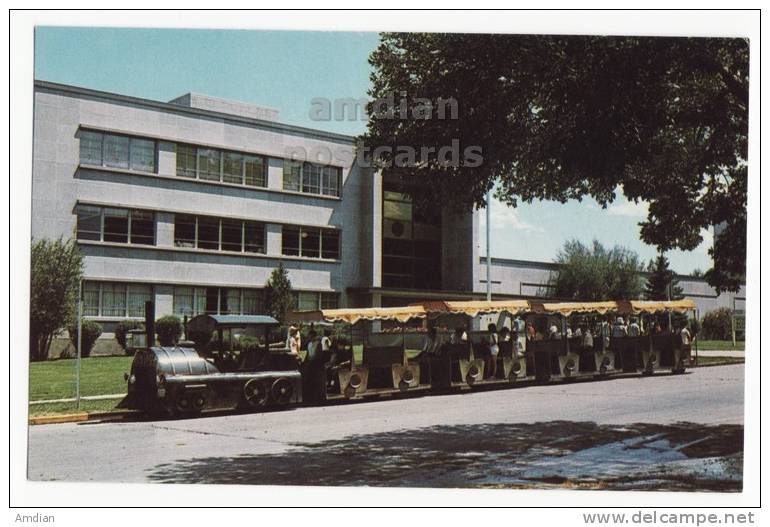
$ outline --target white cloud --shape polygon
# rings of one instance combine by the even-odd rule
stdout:
[[[541,227],[527,223],[520,218],[517,210],[493,199],[491,210],[491,222],[493,230],[503,229],[508,230],[514,230],[534,232],[544,232]],[[479,212],[479,224],[481,232],[484,232],[486,225],[486,210],[482,208]]]
[[[635,203],[627,200],[621,196],[612,203],[606,210],[609,215],[618,216],[638,218],[646,218],[648,213],[649,203],[642,201]]]

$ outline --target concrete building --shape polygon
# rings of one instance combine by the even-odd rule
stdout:
[[[32,238],[76,237],[85,257],[84,314],[103,324],[107,341],[118,320],[141,317],[145,300],[155,300],[157,315],[192,316],[203,312],[248,314],[262,312],[262,288],[280,260],[288,270],[300,309],[393,305],[433,298],[483,298],[486,288],[486,269],[479,257],[477,214],[454,215],[439,211],[430,218],[414,210],[408,197],[398,193],[380,174],[356,164],[355,138],[281,123],[277,110],[190,93],[164,103],[42,81],[35,82],[34,116]],[[554,264],[495,259],[491,270],[494,297],[536,297]],[[686,277],[685,291],[707,310],[722,304],[740,309],[744,296],[713,295],[703,281]]]

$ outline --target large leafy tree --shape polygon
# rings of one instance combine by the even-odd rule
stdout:
[[[458,119],[399,118],[371,107],[366,141],[368,147],[386,146],[377,157],[385,172],[405,181],[421,180],[429,191],[419,193],[415,198],[466,210],[485,204],[485,193],[497,183],[497,197],[509,205],[541,199],[564,201],[590,196],[606,207],[620,188],[629,200],[649,202],[649,215],[641,225],[641,239],[663,251],[675,248],[692,251],[702,240],[702,230],[718,224],[724,229],[711,250],[715,266],[705,276],[718,289],[737,289],[745,273],[748,109],[748,41],[733,39],[398,33],[386,33],[370,58],[373,102],[394,94],[396,104],[404,97],[408,104],[429,99],[437,108],[441,99],[455,99],[458,105]],[[483,163],[475,167],[465,163],[442,163],[436,149],[409,167],[392,163],[399,148],[441,147],[455,140],[462,148],[481,146]]]
[[[643,282],[640,273],[644,268],[637,254],[625,248],[618,246],[608,249],[595,240],[589,247],[574,239],[565,243],[555,260],[560,267],[549,276],[547,293],[557,299],[587,301],[622,300],[638,299],[642,292]]]
[[[294,306],[291,283],[288,275],[288,271],[280,260],[278,266],[272,271],[271,276],[268,280],[265,287],[265,303],[267,312],[281,323],[285,322],[287,313],[292,310]]]
[[[41,239],[33,242],[31,249],[30,342],[30,360],[47,360],[50,345],[54,336],[75,319],[75,310],[81,277],[83,270],[83,257],[74,240],[65,240],[61,238],[55,240]]]

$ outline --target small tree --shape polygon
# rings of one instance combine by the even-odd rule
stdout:
[[[675,277],[675,273],[670,269],[668,259],[661,253],[656,259],[649,262],[647,271],[651,274],[648,277],[645,287],[644,295],[647,300],[678,300],[683,298],[683,291]]]
[[[615,300],[626,300],[639,298],[642,290],[642,280],[640,274],[642,266],[636,253],[620,246],[616,246],[608,250],[595,240],[590,248],[576,240],[567,241],[557,256],[556,263],[560,264],[559,269],[551,273],[548,283],[549,294],[555,298],[592,301]]]
[[[97,340],[102,333],[102,326],[96,322],[91,320],[82,320],[81,324],[82,328],[81,351],[81,357],[85,358],[89,357],[94,346]],[[67,327],[71,343],[77,349],[78,344],[78,326],[75,320],[68,328]]]
[[[718,308],[705,314],[701,323],[704,338],[718,340],[730,340],[732,337],[732,311],[728,308]]]
[[[159,342],[161,346],[173,346],[178,342],[182,334],[183,329],[181,320],[177,317],[173,315],[168,315],[158,319],[155,323],[155,329]],[[153,345],[150,341],[149,346]]]
[[[294,308],[291,283],[288,276],[288,272],[280,260],[277,268],[275,268],[265,286],[265,306],[268,313],[279,321],[282,325],[286,318],[287,313]]]
[[[31,249],[30,329],[30,360],[46,360],[53,337],[75,319],[77,297],[83,269],[83,257],[74,240],[60,238],[54,241],[45,239],[33,241]]]

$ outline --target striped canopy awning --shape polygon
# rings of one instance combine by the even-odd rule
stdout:
[[[357,308],[353,308],[307,311],[298,311],[290,313],[287,319],[292,322],[342,322],[353,324],[361,320],[373,321],[378,320],[384,320],[395,321],[403,323],[413,319],[423,319],[428,314],[422,305],[416,306],[390,307]]]

